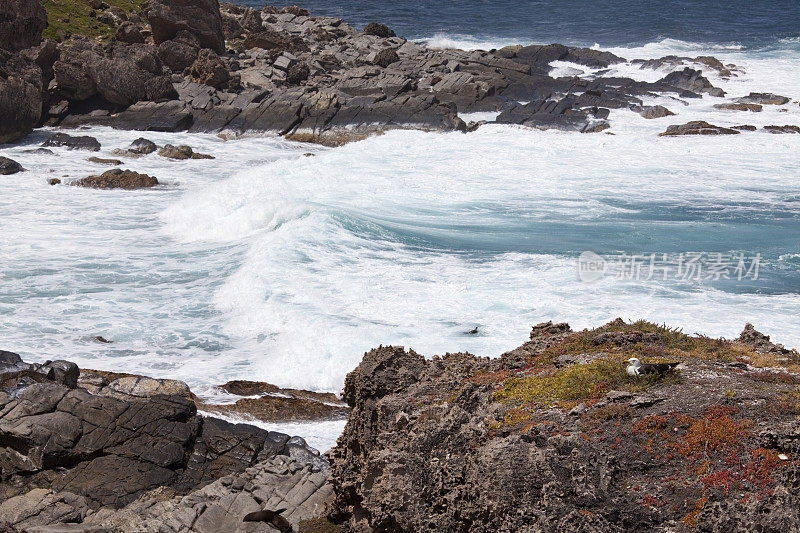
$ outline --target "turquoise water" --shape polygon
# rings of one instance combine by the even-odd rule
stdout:
[[[332,150],[273,138],[222,139],[209,135],[147,134],[156,143],[187,144],[217,159],[176,162],[153,155],[125,162],[129,168],[157,176],[165,185],[149,191],[96,191],[46,185],[49,178],[73,179],[104,170],[86,161],[87,154],[58,149],[55,156],[24,153],[47,135],[41,132],[17,146],[2,146],[0,154],[19,160],[29,171],[0,179],[0,325],[4,348],[30,359],[69,358],[84,366],[183,379],[204,396],[218,395],[214,386],[231,379],[256,379],[286,386],[338,391],[365,351],[379,344],[401,344],[428,355],[463,350],[493,356],[524,343],[532,324],[547,320],[568,321],[576,328],[593,327],[620,316],[630,320],[644,318],[712,336],[735,337],[748,320],[777,341],[800,348],[800,141],[800,135],[772,135],[763,131],[721,137],[659,138],[666,125],[701,119],[720,125],[800,124],[800,56],[797,41],[784,34],[785,20],[774,20],[773,28],[737,34],[740,44],[725,39],[655,31],[609,41],[613,52],[628,59],[713,54],[741,69],[730,81],[707,74],[733,97],[766,90],[791,97],[792,103],[745,115],[712,108],[723,99],[707,97],[683,104],[663,98],[647,100],[670,107],[678,116],[648,121],[628,110],[612,110],[610,133],[583,135],[488,124],[470,135],[397,131]],[[590,284],[579,277],[578,258],[587,250],[600,255],[612,266],[625,257],[668,254],[667,267],[676,268],[681,254],[712,254],[760,256],[758,278],[685,279],[677,275],[617,279],[612,274]],[[517,33],[481,34],[451,23],[452,32],[437,36],[434,22],[422,20],[415,36],[466,46],[499,45]],[[141,134],[96,128],[80,133],[98,136],[106,158]],[[666,74],[623,63],[610,73],[653,81]],[[603,41],[597,21],[582,31],[567,29],[576,42]],[[373,18],[373,11],[354,12],[356,20]],[[474,3],[499,14],[503,5]],[[111,345],[93,341],[95,334],[114,341]],[[782,6],[772,2],[760,14]]]

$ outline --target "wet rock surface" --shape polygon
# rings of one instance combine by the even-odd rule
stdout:
[[[101,147],[100,143],[94,137],[86,136],[73,136],[63,133],[54,133],[41,145],[45,147],[65,147],[71,150],[76,150],[99,151]]]
[[[291,420],[300,421],[344,419],[349,412],[348,406],[333,394],[291,389],[284,389],[268,383],[245,381],[231,381],[218,388],[234,395],[244,397],[229,404],[215,404],[198,402],[198,408],[204,411],[229,416],[242,416],[264,421],[284,421]]]
[[[0,156],[0,175],[7,175],[14,174],[23,170],[19,163],[9,158]]]
[[[138,189],[154,187],[159,184],[157,178],[129,170],[125,170],[117,168],[105,172],[97,176],[90,176],[71,182],[71,185],[88,188],[103,189]]]
[[[741,133],[738,129],[716,126],[704,121],[693,121],[680,125],[670,125],[665,132],[658,134],[664,136],[697,135],[728,135]]]

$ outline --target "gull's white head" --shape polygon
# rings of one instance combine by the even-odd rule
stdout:
[[[641,366],[641,363],[638,358],[633,357],[633,358],[628,359],[628,363],[631,365],[636,367]]]

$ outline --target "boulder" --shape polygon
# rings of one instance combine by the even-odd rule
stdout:
[[[0,156],[0,175],[7,175],[14,174],[23,170],[19,163],[11,159],[6,157]]]
[[[714,108],[718,109],[727,110],[741,111],[762,112],[762,105],[758,104],[750,103],[724,103],[722,104],[715,104]]]
[[[223,85],[230,79],[230,75],[226,66],[220,59],[218,55],[211,49],[201,49],[197,58],[191,67],[191,73],[192,81],[214,87],[219,88]]]
[[[264,30],[248,33],[243,43],[243,47],[248,50],[254,48],[268,50],[279,49],[284,50],[290,48],[290,42],[287,36],[278,32],[270,30]]]
[[[122,164],[122,160],[107,158],[101,158],[93,156],[88,158],[88,161],[99,164],[110,165],[117,166]]]
[[[706,93],[712,96],[724,96],[725,92],[713,86],[708,79],[702,76],[702,71],[692,69],[687,67],[682,70],[673,72],[669,74],[660,80],[661,83],[683,90],[699,94]]]
[[[99,45],[85,39],[76,38],[60,45],[60,58],[53,64],[54,77],[59,92],[70,100],[85,100],[97,94],[97,87],[95,82],[86,71],[85,66],[89,61],[93,61],[101,57],[103,53]]]
[[[737,98],[736,101],[740,103],[749,104],[772,105],[783,105],[789,102],[791,100],[786,97],[769,93],[757,93],[751,92],[750,94],[744,97]]]
[[[79,378],[78,367],[64,360],[28,365],[15,353],[0,351],[0,472],[5,483],[0,486],[0,523],[33,531],[48,525],[71,528],[60,523],[82,523],[78,531],[158,531],[165,523],[174,524],[188,519],[187,531],[197,517],[210,523],[191,531],[213,531],[214,505],[219,504],[238,524],[246,514],[263,509],[258,503],[282,503],[292,524],[319,513],[330,494],[327,461],[300,439],[246,425],[198,416],[193,402],[181,396],[191,394],[182,382],[124,375],[109,384],[103,373],[91,372]],[[230,505],[244,490],[254,505]],[[150,523],[123,526],[126,520],[145,519]],[[97,396],[75,384],[95,388]],[[193,491],[195,495],[186,501],[182,496]],[[211,485],[208,493],[195,492]],[[89,514],[96,521],[88,524]],[[221,530],[241,531],[235,527]]]
[[[102,49],[95,43],[82,39],[75,39],[62,48],[60,59],[52,66],[59,91],[71,100],[85,100],[97,94],[101,95],[107,102],[121,106],[129,106],[137,102],[146,100],[155,101],[174,98],[176,94],[169,77],[162,74],[160,61],[152,48],[139,44],[126,45],[119,43],[113,48],[112,57],[107,57]]]
[[[747,323],[742,332],[736,341],[755,350],[757,353],[770,354],[787,355],[793,353],[780,344],[776,344],[770,341],[770,336],[764,334],[756,330],[752,323]]]
[[[727,135],[741,133],[735,129],[716,126],[704,121],[691,121],[682,125],[672,125],[668,127],[666,131],[659,134],[661,136],[697,135],[718,135],[723,134]]]
[[[125,43],[145,43],[145,37],[138,26],[132,22],[126,21],[121,24],[118,28],[115,37],[117,41]]]
[[[41,41],[43,31],[47,24],[47,15],[42,2],[38,0],[4,0],[0,5],[0,49],[15,52],[38,45]]]
[[[304,62],[298,62],[290,67],[287,72],[286,78],[286,82],[291,85],[298,85],[304,81],[307,80],[310,74],[310,67]]]
[[[128,170],[117,169],[109,170],[98,176],[91,176],[74,181],[71,185],[89,188],[104,189],[137,189],[153,187],[159,184],[158,180],[154,177]]]
[[[385,68],[394,63],[400,60],[400,59],[396,51],[392,48],[384,48],[375,56],[374,64]]]
[[[156,151],[158,149],[157,145],[153,142],[147,139],[140,137],[132,142],[127,151],[134,154],[143,155],[149,154]]]
[[[386,25],[375,22],[371,22],[364,26],[362,31],[364,34],[384,38],[394,37],[396,33],[386,26]]]
[[[194,397],[187,384],[182,381],[169,379],[158,379],[142,376],[128,376],[112,381],[108,385],[103,387],[99,394],[126,400],[146,400],[158,395],[175,395],[190,399]]]
[[[176,73],[181,73],[187,68],[191,66],[197,58],[200,48],[200,44],[196,37],[185,31],[181,31],[175,39],[164,41],[158,45],[158,56],[162,63]]]
[[[514,351],[527,352],[527,358],[485,358],[457,352],[427,359],[397,347],[383,347],[366,353],[360,365],[346,378],[344,395],[352,409],[346,427],[329,456],[335,499],[329,517],[347,531],[495,531],[599,533],[634,531],[687,531],[697,524],[702,532],[794,531],[800,528],[796,487],[798,442],[797,403],[774,406],[797,379],[796,374],[781,374],[781,383],[771,383],[762,375],[725,364],[731,341],[708,339],[701,357],[694,358],[695,338],[665,328],[613,322],[596,330],[569,333],[569,326],[547,323],[534,328],[531,339],[539,346],[523,346]],[[673,349],[685,364],[680,380],[632,384],[625,378],[625,352],[599,351],[589,339],[616,333],[629,337],[638,352],[658,357]],[[596,391],[575,400],[574,389],[585,395],[592,386],[583,380],[603,367]],[[571,358],[552,365],[558,354]],[[741,462],[730,460],[733,449]],[[742,346],[732,346],[739,353],[747,352]]]
[[[147,5],[146,16],[151,26],[154,40],[159,44],[174,38],[182,31],[186,31],[196,37],[202,47],[221,53],[225,52],[225,44],[218,0],[153,0]]]
[[[303,16],[307,17],[310,14],[308,10],[295,5],[290,5],[292,6],[287,6],[282,9],[280,13],[286,14],[290,14],[296,16]]]
[[[47,147],[65,147],[71,150],[100,151],[101,145],[96,138],[89,136],[73,136],[63,133],[53,133],[41,146]]]
[[[193,151],[191,147],[183,145],[177,147],[168,143],[158,151],[158,155],[171,159],[182,160],[189,159],[193,156]]]
[[[631,109],[639,114],[646,119],[650,119],[663,118],[663,117],[675,115],[675,114],[665,107],[660,105],[653,106],[632,106]]]
[[[793,125],[782,125],[784,126],[776,125],[767,125],[769,126],[764,126],[764,130],[770,133],[775,134],[789,134],[800,133],[800,127]]]

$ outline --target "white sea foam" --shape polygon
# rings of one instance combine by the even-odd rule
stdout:
[[[339,436],[342,432],[346,423],[345,419],[316,422],[290,422],[268,423],[248,417],[239,417],[215,413],[200,411],[202,415],[217,417],[232,423],[244,423],[256,426],[269,431],[275,431],[293,436],[302,436],[310,446],[324,453],[334,447]]]
[[[662,103],[679,116],[649,121],[626,109],[612,111],[610,134],[583,135],[488,124],[470,135],[398,131],[330,151],[264,137],[224,142],[210,135],[148,134],[155,142],[185,143],[218,157],[212,161],[172,162],[154,155],[126,162],[126,167],[156,175],[168,185],[153,191],[94,191],[46,185],[46,177],[69,179],[104,169],[86,163],[87,153],[56,150],[60,169],[51,174],[52,156],[22,153],[29,145],[1,150],[32,170],[0,180],[0,249],[9,260],[1,268],[0,323],[4,331],[4,349],[18,350],[28,359],[67,357],[82,365],[184,379],[204,395],[213,397],[212,387],[234,378],[270,381],[278,385],[337,391],[364,351],[380,344],[403,344],[426,354],[465,350],[493,356],[524,342],[530,325],[543,320],[567,320],[576,328],[594,326],[618,316],[628,319],[646,318],[710,335],[736,336],[747,320],[788,346],[800,346],[800,287],[778,281],[765,292],[723,290],[706,285],[604,281],[588,286],[577,281],[575,259],[582,250],[697,249],[714,244],[745,249],[782,236],[797,218],[799,135],[770,135],[762,131],[727,137],[665,138],[656,135],[670,124],[700,119],[722,125],[800,124],[798,105],[766,106],[762,113],[725,112],[711,106],[724,100],[707,97],[680,102],[670,98],[648,98],[646,104]],[[713,53],[742,67],[744,74],[726,81],[709,72],[712,82],[736,96],[762,90],[800,97],[797,56],[777,51],[712,50],[664,41],[648,47],[613,50],[627,58]],[[139,134],[92,128],[109,157],[111,148],[124,146]],[[624,64],[614,67],[622,75],[659,78],[666,74]],[[775,257],[792,267],[798,244],[782,244]],[[99,334],[115,342],[104,346],[88,339]]]

